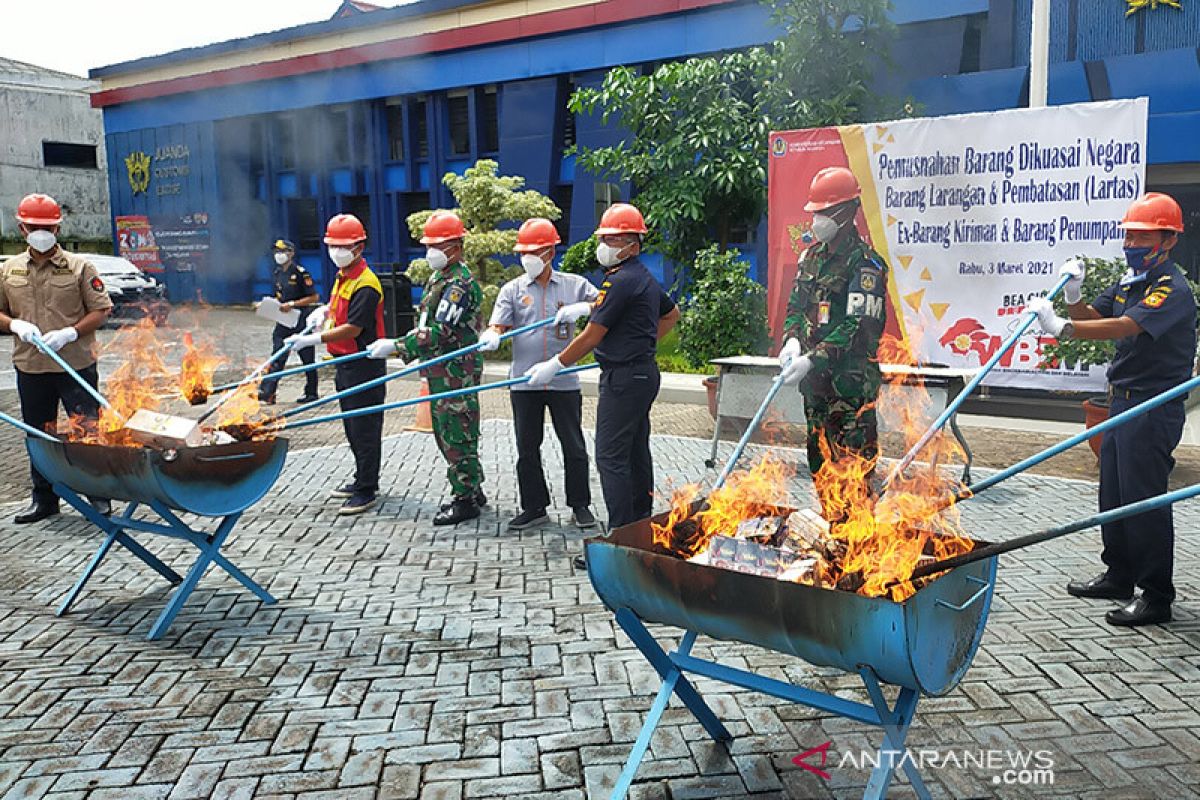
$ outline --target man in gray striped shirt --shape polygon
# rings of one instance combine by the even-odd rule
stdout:
[[[500,291],[487,329],[480,336],[481,350],[495,350],[503,332],[555,316],[557,323],[514,338],[511,377],[520,377],[533,365],[559,354],[573,338],[577,319],[587,316],[599,291],[584,277],[555,271],[552,264],[559,235],[550,220],[535,218],[522,224],[514,250],[520,254],[525,274],[505,284]],[[550,498],[539,453],[543,438],[545,413],[547,408],[562,449],[565,469],[565,500],[573,511],[573,522],[583,529],[596,525],[591,509],[588,457],[582,429],[582,398],[577,375],[559,375],[543,388],[515,385],[510,392],[518,451],[517,472],[521,511],[508,525],[509,530],[521,530],[546,522]]]

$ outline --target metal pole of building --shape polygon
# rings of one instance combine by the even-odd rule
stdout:
[[[1030,47],[1030,65],[1029,108],[1044,107],[1047,103],[1048,85],[1049,38],[1050,0],[1033,0]]]

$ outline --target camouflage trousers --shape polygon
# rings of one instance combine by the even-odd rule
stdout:
[[[436,442],[447,463],[447,477],[454,498],[470,498],[481,488],[484,478],[478,454],[480,430],[480,411],[478,394],[470,394],[465,396],[434,402],[431,409],[432,425]],[[448,375],[429,376],[428,380],[431,395],[478,385],[481,375],[476,371],[462,376]]]
[[[805,409],[807,428],[807,458],[815,489],[826,519],[833,523],[844,520],[845,514],[837,511],[858,496],[870,502],[873,497],[872,481],[879,453],[877,419],[873,398],[825,397],[805,397]],[[861,486],[846,486],[846,474],[861,475]],[[844,466],[847,470],[834,469],[833,464]],[[836,494],[839,500],[830,500]]]

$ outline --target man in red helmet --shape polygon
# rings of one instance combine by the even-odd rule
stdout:
[[[607,208],[597,229],[597,260],[605,270],[605,278],[591,310],[589,323],[561,353],[528,369],[531,389],[547,386],[560,371],[594,350],[601,368],[595,437],[597,465],[611,530],[649,516],[652,510],[654,481],[650,442],[650,409],[659,392],[660,374],[655,360],[656,342],[667,334],[679,320],[679,309],[638,258],[643,236],[648,232],[641,212],[631,204],[619,203]]]
[[[786,385],[799,385],[804,398],[807,427],[807,459],[825,518],[836,523],[846,513],[829,494],[825,459],[859,458],[874,463],[878,457],[878,438],[875,405],[882,378],[876,353],[886,320],[887,263],[860,237],[855,224],[861,190],[853,173],[844,167],[823,168],[812,180],[805,210],[813,213],[812,234],[817,241],[802,252],[788,305],[779,362]]]
[[[1121,224],[1125,230],[1124,253],[1129,269],[1121,279],[1088,304],[1082,300],[1083,265],[1069,260],[1059,272],[1071,277],[1063,292],[1070,319],[1058,318],[1050,301],[1043,297],[1030,303],[1046,332],[1060,339],[1116,340],[1116,354],[1107,373],[1110,390],[1110,415],[1115,415],[1191,378],[1196,349],[1196,300],[1184,275],[1169,255],[1183,229],[1182,210],[1172,197],[1150,192],[1132,203]],[[1123,607],[1107,612],[1106,621],[1115,626],[1138,626],[1170,621],[1173,598],[1173,511],[1168,506],[1102,526],[1104,573],[1089,581],[1069,582],[1067,592],[1078,597],[1129,601]],[[1099,504],[1103,511],[1166,493],[1174,460],[1171,454],[1181,438],[1185,417],[1183,397],[1162,405],[1104,434],[1101,450]],[[1143,591],[1134,599],[1135,585]]]
[[[573,338],[576,320],[589,315],[598,291],[585,277],[555,271],[553,261],[560,238],[551,220],[534,217],[521,225],[514,250],[519,256],[525,274],[510,281],[501,288],[491,316],[490,325],[480,336],[481,351],[496,350],[502,332],[523,327],[555,315],[556,325],[514,337],[510,377],[518,377],[536,363],[561,352]],[[510,393],[518,455],[516,467],[521,512],[507,524],[510,530],[522,530],[546,522],[550,497],[542,466],[540,451],[547,409],[563,453],[566,504],[573,510],[573,523],[584,529],[596,525],[592,512],[587,451],[582,426],[582,395],[576,375],[559,375],[543,388],[531,388],[526,384],[513,386]]]
[[[56,242],[63,213],[55,200],[45,194],[30,194],[19,202],[16,217],[29,249],[5,262],[0,270],[0,328],[18,337],[12,352],[23,421],[39,429],[54,428],[60,403],[68,414],[94,419],[99,415],[98,403],[32,342],[39,336],[93,386],[98,385],[96,331],[104,323],[113,304],[95,267],[83,257],[64,251]],[[31,505],[15,517],[16,524],[31,523],[59,513],[59,500],[48,480],[31,466],[33,488]],[[104,514],[110,510],[109,500],[92,499],[93,505]]]
[[[319,329],[307,334],[297,334],[284,339],[295,351],[325,343],[330,356],[337,357],[365,351],[384,333],[382,285],[363,257],[367,236],[363,223],[351,214],[338,214],[329,221],[324,239],[330,259],[338,268],[327,311],[321,318]],[[356,470],[353,480],[332,493],[334,497],[345,498],[338,515],[353,515],[365,512],[377,503],[382,445],[383,412],[343,419],[344,431],[354,457]],[[385,363],[367,358],[336,364],[335,387],[338,392],[382,376],[387,372]],[[339,399],[341,410],[348,411],[383,404],[386,399],[386,386],[380,385]]]

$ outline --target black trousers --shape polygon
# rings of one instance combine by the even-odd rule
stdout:
[[[650,434],[650,409],[659,391],[660,377],[658,367],[652,358],[643,362],[602,368],[600,379],[596,431],[596,461],[608,515],[608,527],[612,529],[649,516],[652,510],[654,485],[653,468],[649,442]]]
[[[67,374],[62,372],[44,373],[27,373],[17,369],[17,385],[23,421],[33,427],[43,430],[54,430],[57,422],[60,403],[69,416],[81,415],[89,419],[99,419],[99,403]],[[57,503],[58,499],[49,481],[31,465],[32,495],[34,500],[41,503]],[[98,373],[96,365],[92,365],[76,371],[95,388],[98,384]]]
[[[589,506],[591,502],[589,479],[588,456],[582,428],[582,395],[579,390],[569,391],[510,391],[518,452],[517,473],[521,510],[544,510],[551,501],[543,470],[540,449],[543,441],[545,410],[549,409],[554,431],[562,447],[565,473],[565,498],[568,506],[574,508]]]
[[[356,470],[353,483],[356,490],[372,493],[378,492],[382,448],[383,412],[343,419],[344,431],[355,460]],[[386,373],[386,363],[382,360],[365,359],[336,365],[335,386],[338,392],[382,376]],[[348,411],[383,404],[386,398],[386,385],[380,385],[338,400],[341,410]]]
[[[259,392],[260,397],[274,397],[279,380],[270,378],[271,373],[283,370],[290,357],[291,350],[272,362],[267,374],[260,383]],[[272,353],[279,351],[283,346],[285,338],[299,331],[289,329],[276,325],[273,331],[272,340]],[[316,370],[311,370],[305,374],[305,396],[314,397],[318,395],[318,376]],[[296,351],[302,363],[306,365],[314,364],[315,359],[316,347],[308,347]],[[298,325],[303,329],[305,314]]]
[[[1185,420],[1184,400],[1180,399],[1166,404],[1105,433],[1101,449],[1099,504],[1103,511],[1162,494],[1168,490],[1168,479],[1175,462],[1172,452],[1180,440]],[[1174,599],[1173,572],[1174,529],[1172,508],[1167,506],[1102,526],[1103,558],[1110,578],[1121,584],[1140,587],[1147,601],[1170,604]],[[1109,414],[1113,417],[1141,401],[1113,398]]]

